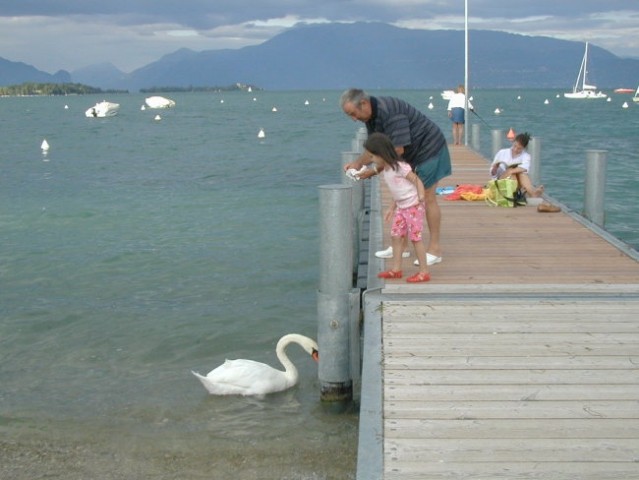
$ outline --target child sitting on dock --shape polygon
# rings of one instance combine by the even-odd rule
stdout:
[[[420,268],[418,273],[408,278],[406,282],[415,283],[426,282],[430,280],[426,259],[426,250],[422,240],[422,235],[425,213],[425,189],[423,183],[413,171],[408,163],[402,160],[396,151],[389,137],[380,133],[372,133],[364,144],[364,148],[370,155],[375,174],[381,172],[393,199],[392,205],[385,215],[387,221],[392,220],[391,233],[391,242],[393,249],[393,257],[391,263],[391,269],[378,274],[378,278],[391,279],[398,279],[404,277],[401,267],[404,237],[408,237],[412,241]]]
[[[540,197],[544,190],[543,185],[535,188],[528,174],[531,162],[531,156],[526,150],[531,136],[527,133],[521,133],[515,136],[511,147],[499,150],[495,156],[490,168],[490,175],[496,179],[512,178],[517,180],[519,189],[523,190],[529,197]]]

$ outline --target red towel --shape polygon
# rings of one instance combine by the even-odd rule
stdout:
[[[457,186],[455,190],[450,194],[444,197],[445,200],[462,200],[461,194],[468,192],[477,194],[481,194],[483,190],[484,186],[480,185],[463,184]]]

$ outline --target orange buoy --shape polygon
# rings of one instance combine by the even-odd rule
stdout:
[[[515,130],[514,132],[513,127],[512,129],[511,127],[506,136],[508,140],[512,141],[515,139],[516,135]]]

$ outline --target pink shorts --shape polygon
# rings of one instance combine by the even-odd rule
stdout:
[[[419,203],[415,205],[407,208],[397,208],[394,217],[391,229],[391,236],[398,237],[408,236],[409,240],[413,242],[422,241],[422,235],[425,211],[425,207],[423,203]]]

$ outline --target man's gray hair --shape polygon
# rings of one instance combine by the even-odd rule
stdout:
[[[340,98],[340,106],[342,110],[346,103],[351,103],[358,107],[362,100],[369,100],[370,98],[368,94],[364,90],[355,88],[351,88],[343,92]]]

